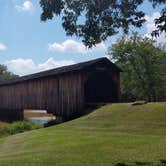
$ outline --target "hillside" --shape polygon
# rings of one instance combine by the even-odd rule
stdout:
[[[157,166],[160,161],[160,165],[164,165],[166,158],[166,103],[153,103],[140,106],[132,106],[129,104],[120,104],[106,105],[83,117],[66,123],[51,127],[32,131],[0,139],[0,166],[68,166],[123,166],[125,165],[130,166],[153,165]]]

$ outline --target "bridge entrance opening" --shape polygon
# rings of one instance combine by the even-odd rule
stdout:
[[[102,103],[113,102],[115,97],[115,86],[113,81],[110,75],[105,71],[97,71],[91,74],[86,82],[85,87],[85,102],[88,103]]]

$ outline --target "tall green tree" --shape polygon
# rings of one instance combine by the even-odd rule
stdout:
[[[166,53],[163,49],[154,46],[155,42],[150,39],[141,37],[134,33],[133,36],[127,38],[123,37],[117,43],[112,45],[109,49],[109,54],[112,60],[113,60],[122,68],[123,72],[121,75],[122,100],[127,101],[143,99],[149,101],[157,101],[165,99],[166,101],[166,87],[165,89],[166,81]]]
[[[54,16],[61,16],[62,21],[62,25],[66,32],[66,34],[71,36],[74,35],[82,38],[82,42],[88,47],[90,48],[94,45],[103,41],[107,39],[107,37],[117,34],[118,32],[122,30],[126,33],[128,32],[130,26],[141,27],[145,20],[144,17],[144,12],[138,7],[146,0],[40,0],[40,4],[42,9],[41,20],[45,21],[49,19],[53,19]],[[156,23],[157,29],[152,35],[157,36],[161,32],[166,32],[166,0],[148,0],[152,3],[153,7],[160,5],[162,5],[162,9],[160,17],[156,19]]]
[[[4,65],[0,65],[0,81],[4,81],[5,80],[14,78],[18,77],[18,76],[8,71],[7,67]]]

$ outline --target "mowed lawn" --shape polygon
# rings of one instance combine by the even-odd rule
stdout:
[[[163,165],[166,161],[166,103],[151,103],[140,106],[131,106],[131,104],[112,104],[104,106],[85,116],[69,122],[55,126],[32,131],[3,138],[0,139],[0,166],[125,166],[123,165],[132,166],[140,166],[144,165],[153,166]]]

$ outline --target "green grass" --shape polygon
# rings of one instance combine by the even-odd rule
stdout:
[[[164,164],[166,157],[166,103],[153,103],[141,106],[132,106],[129,104],[119,104],[107,105],[96,110],[90,114],[81,118],[66,123],[51,127],[32,131],[19,134],[0,139],[0,166],[75,166],[120,166],[128,165],[133,166],[137,165],[140,166],[145,162],[149,166],[153,165],[157,166],[161,159]]]

